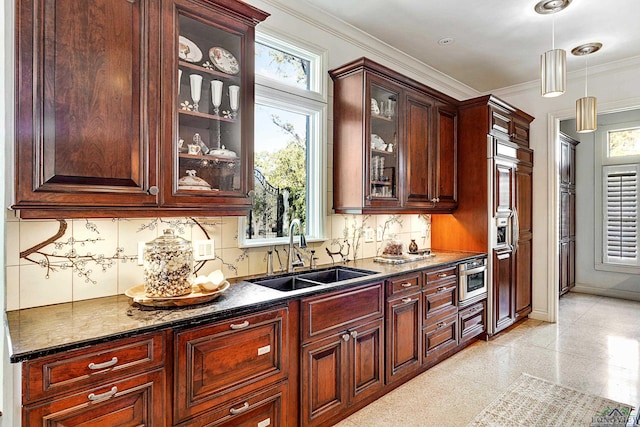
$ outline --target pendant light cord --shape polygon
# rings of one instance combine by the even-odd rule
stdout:
[[[552,50],[555,50],[555,15],[552,15]]]
[[[587,97],[588,81],[588,56],[585,55],[585,97]]]

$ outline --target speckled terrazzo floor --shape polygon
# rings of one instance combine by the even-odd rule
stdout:
[[[585,392],[635,406],[640,402],[640,303],[582,294],[570,293],[560,299],[559,323],[553,324],[527,319],[513,329],[488,342],[479,341],[412,380],[339,423],[339,427],[427,426],[450,427],[466,426],[480,412],[524,373]]]

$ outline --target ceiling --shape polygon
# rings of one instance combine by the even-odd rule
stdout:
[[[585,57],[572,56],[571,49],[584,43],[602,42],[602,49],[588,57],[588,67],[640,56],[640,0],[575,0],[564,10],[552,15],[540,15],[533,10],[538,0],[366,0],[304,0],[311,4],[482,93],[539,79],[540,54],[552,48],[552,29],[555,24],[555,47],[567,50],[567,72],[585,70]],[[437,42],[444,38],[452,38],[453,42],[442,45]]]

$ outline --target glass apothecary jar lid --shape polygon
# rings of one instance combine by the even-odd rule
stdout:
[[[173,297],[187,294],[191,292],[192,286],[190,280],[193,264],[193,252],[191,242],[175,235],[172,229],[166,229],[161,236],[145,244],[143,255],[144,279],[144,289],[146,297]]]

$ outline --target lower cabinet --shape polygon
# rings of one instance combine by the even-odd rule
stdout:
[[[444,318],[436,323],[428,323],[423,332],[424,336],[423,341],[425,363],[431,363],[449,351],[454,349],[458,344],[458,319],[457,312],[449,316]]]
[[[387,293],[386,314],[386,384],[414,373],[419,369],[422,362],[422,337],[421,330],[422,306],[421,283],[420,273],[387,280]]]
[[[288,384],[284,382],[273,387],[257,391],[230,401],[216,409],[180,425],[192,427],[247,427],[288,426],[286,404],[288,397]]]
[[[486,332],[486,300],[482,300],[470,306],[460,310],[458,319],[460,332],[459,337],[459,343],[462,344],[481,334]]]
[[[23,426],[78,426],[101,425],[113,427],[122,426],[145,425],[164,426],[166,421],[165,395],[167,387],[165,372],[165,331],[118,340],[33,360],[23,363]]]
[[[303,299],[301,304],[303,332],[309,333],[301,349],[302,358],[300,382],[301,394],[301,415],[300,425],[310,426],[323,425],[350,406],[380,391],[384,385],[384,352],[383,291],[382,283],[378,283],[344,291],[333,292],[315,297]],[[320,330],[324,333],[314,333]]]
[[[287,355],[287,323],[288,309],[283,307],[225,321],[174,332],[175,395],[173,409],[173,423],[183,425],[200,425],[200,417],[215,418],[220,410],[226,411],[227,416],[238,415],[255,409],[251,402],[262,402],[253,393],[287,378],[288,366]]]
[[[135,426],[164,425],[165,411],[164,400],[166,384],[163,369],[89,388],[39,404],[25,406],[23,426],[89,426],[93,425],[112,426]]]

